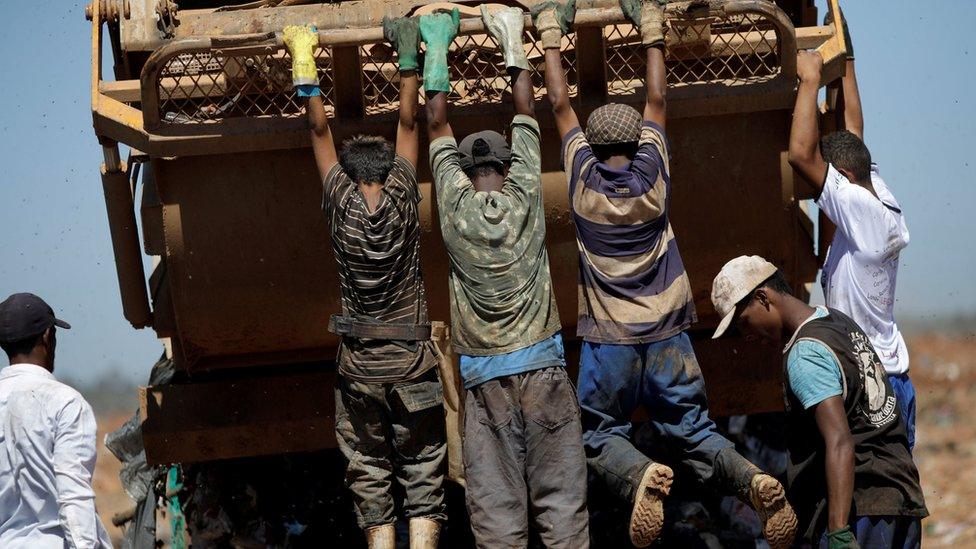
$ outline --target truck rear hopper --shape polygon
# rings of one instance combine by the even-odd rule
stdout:
[[[301,105],[291,88],[288,56],[277,33],[287,24],[314,23],[320,31],[319,68],[336,138],[362,133],[394,137],[397,85],[395,54],[382,41],[381,17],[419,13],[435,8],[422,0],[386,2],[379,0],[250,9],[216,8],[178,9],[168,0],[101,0],[87,8],[92,22],[92,107],[94,127],[106,159],[101,171],[125,317],[137,328],[151,327],[169,346],[180,374],[178,384],[141,389],[144,440],[150,463],[190,462],[334,447],[332,360],[338,340],[325,329],[328,317],[339,310],[338,284]],[[798,295],[807,295],[817,269],[814,226],[802,203],[813,191],[795,177],[784,156],[794,98],[796,49],[819,48],[825,58],[824,84],[843,75],[844,36],[835,28],[817,26],[812,0],[676,2],[668,6],[669,139],[673,149],[671,219],[694,290],[699,319],[692,332],[714,416],[780,410],[780,359],[775,349],[763,350],[736,339],[708,340],[718,320],[709,300],[711,278],[727,259],[744,253],[765,255],[783,268]],[[614,0],[580,1],[576,32],[564,39],[563,52],[575,106],[583,118],[606,101],[641,104],[643,70],[637,31],[625,22]],[[579,344],[574,341],[577,287],[576,245],[560,163],[559,139],[543,93],[542,53],[527,18],[528,51],[536,84],[538,118],[543,131],[544,186],[549,254],[571,364],[575,365]],[[478,17],[465,17],[452,51],[452,125],[459,136],[488,127],[504,132],[512,113],[500,56]],[[418,166],[422,183],[423,266],[432,319],[448,321],[447,261],[438,226],[426,157]],[[103,31],[111,44],[117,79],[104,80],[101,70]],[[151,276],[144,273],[144,254],[154,258]],[[121,159],[119,144],[132,148],[127,162]]]

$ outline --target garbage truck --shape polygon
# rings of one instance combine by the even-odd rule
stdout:
[[[325,103],[337,141],[359,133],[394,138],[398,103],[396,52],[383,40],[382,17],[419,15],[457,6],[462,13],[460,32],[450,50],[452,125],[458,136],[485,129],[504,131],[513,113],[500,50],[484,29],[475,2],[446,3],[427,0],[181,0],[94,0],[85,10],[91,22],[91,105],[94,129],[105,158],[100,170],[124,316],[135,329],[152,329],[164,343],[173,374],[167,383],[141,387],[138,420],[148,465],[180,464],[319,451],[337,447],[333,428],[336,337],[327,330],[329,316],[340,311],[339,283],[321,205],[321,186],[311,151],[304,107],[291,85],[289,56],[280,31],[289,24],[314,24],[320,36],[316,56]],[[691,282],[699,320],[690,332],[705,378],[712,415],[727,416],[782,410],[780,353],[731,338],[712,341],[709,336],[719,320],[709,300],[712,278],[728,258],[759,253],[780,266],[798,296],[808,297],[828,235],[811,208],[814,189],[794,174],[785,157],[796,86],[796,51],[817,48],[825,58],[823,85],[834,86],[844,73],[846,44],[838,25],[821,26],[813,0],[694,0],[668,3],[666,31],[669,133],[673,186],[670,217]],[[574,31],[563,40],[562,50],[572,101],[582,118],[606,102],[643,104],[643,71],[639,34],[623,17],[615,0],[579,0]],[[526,42],[541,129],[547,244],[569,363],[576,363],[577,249],[555,125],[545,97],[543,51],[527,17]],[[449,324],[448,262],[441,238],[426,153],[422,153],[417,173],[421,182],[422,263],[431,319]],[[538,0],[499,0],[528,10]],[[445,328],[437,337],[449,352],[450,334]],[[830,93],[823,114],[830,121]]]

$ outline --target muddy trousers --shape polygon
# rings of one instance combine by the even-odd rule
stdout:
[[[546,548],[580,549],[589,547],[588,516],[586,508],[586,464],[582,446],[579,409],[572,384],[563,367],[552,367],[489,380],[466,391],[463,455],[467,481],[467,505],[477,546],[483,548],[523,548],[528,545],[530,520]]]
[[[752,476],[760,470],[736,453],[733,443],[718,433],[716,426],[709,417],[703,378],[688,336],[682,333],[659,342],[631,345],[600,344],[584,342],[581,354],[578,394],[582,413],[583,437],[588,463],[599,478],[622,499],[632,501],[645,469],[651,460],[633,445],[631,417],[638,406],[645,406],[656,437],[672,447],[679,448],[682,460],[703,481],[713,482],[728,495],[747,496]]]
[[[338,375],[336,387],[336,431],[340,449],[348,461],[346,482],[353,495],[359,527],[365,528],[396,522],[396,514],[392,486],[395,479],[404,489],[404,514],[407,518],[426,517],[443,522],[445,518],[443,487],[446,450],[442,387],[435,367],[417,379],[398,384],[357,382]]]

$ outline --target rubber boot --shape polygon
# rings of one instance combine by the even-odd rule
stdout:
[[[764,473],[760,473],[753,476],[750,485],[749,502],[761,520],[763,527],[763,533],[772,549],[786,549],[792,546],[797,528],[797,517],[787,500],[785,490],[781,483],[773,477]]]
[[[369,549],[395,549],[395,527],[392,523],[368,528],[364,531]]]
[[[673,472],[671,468],[661,464],[652,462],[645,468],[641,482],[635,492],[634,505],[632,512],[629,530],[631,542],[635,547],[641,548],[649,546],[658,536],[662,529],[664,520],[663,499],[669,492],[673,479]]]
[[[723,450],[716,456],[715,465],[716,480],[724,487],[725,491],[731,492],[753,508],[762,522],[764,535],[772,549],[787,549],[792,545],[797,525],[796,516],[786,497],[785,490],[781,483],[773,477],[762,472],[758,467],[747,460],[731,447]]]
[[[415,517],[410,519],[409,524],[410,549],[437,549],[439,540],[440,524],[436,521],[428,518],[420,517]]]

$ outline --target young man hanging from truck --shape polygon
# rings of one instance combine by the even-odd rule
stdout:
[[[877,354],[863,330],[852,319],[836,309],[812,307],[794,297],[780,270],[760,256],[741,256],[726,263],[713,282],[711,298],[722,319],[714,335],[718,338],[731,326],[742,335],[783,348],[784,387],[788,416],[787,432],[789,498],[797,508],[802,541],[830,549],[918,549],[921,537],[920,519],[928,515],[894,391]]]
[[[531,519],[546,548],[588,548],[588,515],[586,511],[586,467],[581,438],[579,408],[566,369],[558,316],[545,244],[545,219],[541,179],[540,130],[534,116],[533,89],[523,44],[523,11],[510,7],[491,13],[481,9],[486,28],[499,43],[511,81],[516,113],[510,127],[511,146],[498,132],[484,131],[467,136],[458,146],[447,118],[448,49],[458,29],[458,13],[421,16],[421,33],[427,46],[424,75],[431,164],[442,233],[450,260],[452,344],[460,356],[460,368],[466,394],[463,454],[467,483],[467,507],[478,547],[526,547]]]
[[[797,172],[817,190],[817,205],[836,227],[822,271],[821,283],[827,306],[838,310],[851,317],[868,335],[884,366],[896,394],[906,428],[910,447],[915,445],[915,390],[908,375],[909,355],[903,338],[894,319],[895,291],[900,252],[909,243],[909,234],[902,210],[880,175],[863,140],[863,117],[855,72],[853,50],[846,21],[841,20],[848,48],[846,72],[839,90],[838,107],[842,110],[844,129],[820,138],[817,102],[822,60],[818,53],[802,53],[800,58],[809,70],[802,72],[790,136],[789,160]]]
[[[563,143],[563,159],[568,175],[570,204],[577,229],[580,269],[579,334],[583,339],[578,389],[583,418],[584,441],[590,466],[620,498],[633,502],[629,533],[634,546],[646,547],[656,539],[663,525],[662,498],[669,493],[673,470],[646,457],[631,441],[631,417],[637,406],[645,406],[656,431],[681,447],[684,462],[703,480],[710,480],[752,505],[762,519],[765,536],[773,548],[790,546],[797,522],[780,483],[738,454],[730,441],[720,435],[709,417],[703,379],[688,335],[684,331],[696,320],[691,290],[668,219],[670,184],[670,155],[665,134],[664,4],[655,0],[621,0],[623,13],[639,29],[646,54],[646,99],[642,114],[626,104],[609,104],[592,112],[584,134],[570,102],[560,56],[561,34],[567,32],[574,18],[575,6],[546,2],[535,6],[532,13],[545,50],[547,91]]]
[[[336,385],[336,431],[340,448],[348,460],[347,483],[353,494],[357,516],[370,548],[391,549],[395,548],[393,477],[404,487],[404,515],[409,518],[410,548],[437,548],[440,525],[445,519],[442,484],[446,451],[441,387],[427,313],[426,297],[419,264],[420,234],[418,207],[421,197],[416,177],[419,137],[415,119],[418,108],[417,56],[420,33],[416,19],[385,20],[386,35],[397,49],[400,72],[400,112],[395,149],[382,137],[357,136],[347,140],[338,156],[321,96],[313,53],[319,37],[310,27],[286,27],[283,37],[293,59],[293,77],[300,96],[306,96],[313,152],[324,189],[323,209],[328,220],[341,284],[342,314],[333,316],[328,329],[342,337],[336,361],[339,373]]]

